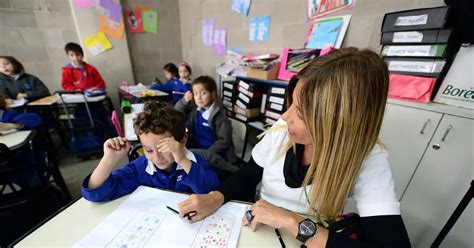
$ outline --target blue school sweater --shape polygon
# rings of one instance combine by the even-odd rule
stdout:
[[[151,86],[150,88],[154,90],[159,90],[167,92],[171,94],[172,94],[172,98],[173,104],[174,104],[180,100],[185,95],[181,94],[172,93],[173,91],[178,92],[184,93],[191,90],[191,84],[189,83],[184,83],[180,81],[177,77],[174,77],[166,82],[165,84],[156,84]]]
[[[90,175],[85,178],[81,188],[81,192],[84,198],[90,201],[97,202],[107,201],[115,199],[132,192],[141,185],[157,188],[166,189],[170,189],[188,193],[205,194],[213,190],[219,185],[219,181],[215,172],[207,160],[203,159],[200,155],[194,154],[195,160],[191,159],[192,165],[189,174],[186,174],[184,170],[179,168],[175,162],[169,174],[155,167],[152,163],[148,161],[144,155],[131,162],[120,169],[115,170],[101,186],[95,189],[89,189],[87,186],[89,181]]]
[[[198,147],[198,148],[207,149],[213,145],[215,141],[215,136],[214,132],[210,126],[209,121],[204,118],[202,114],[206,111],[205,109],[201,109],[196,111],[194,127],[194,131],[195,141]]]
[[[6,123],[14,123],[21,124],[24,126],[21,130],[27,130],[34,129],[38,127],[42,124],[42,120],[40,116],[38,114],[34,113],[25,113],[19,112],[12,110],[0,110],[0,118],[1,122]]]

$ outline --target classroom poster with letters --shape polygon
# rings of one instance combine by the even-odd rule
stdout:
[[[99,31],[104,33],[113,38],[118,39],[122,39],[123,37],[124,29],[124,25],[122,21],[118,22],[111,19],[106,16],[102,15],[99,18]]]
[[[83,39],[84,45],[88,48],[92,55],[97,55],[111,49],[112,45],[103,32],[99,32],[92,35],[88,36]]]
[[[214,23],[213,19],[202,20],[202,38],[204,46],[209,47],[211,47],[213,44],[213,39]]]
[[[215,29],[213,33],[213,41],[214,39],[213,45],[213,49],[215,54],[218,55],[225,55],[226,53],[226,30],[225,28],[221,28],[219,29]]]
[[[158,23],[158,15],[157,11],[149,10],[145,11],[142,11],[143,28],[145,32],[150,33],[156,34],[157,33]]]
[[[132,32],[136,33],[140,33],[144,32],[143,24],[141,14],[141,12],[139,11],[126,10],[125,13],[125,18],[127,25],[129,31]]]
[[[249,40],[253,42],[259,42],[268,41],[269,37],[270,20],[270,16],[260,16],[256,17],[250,18],[249,23]]]
[[[251,3],[251,0],[232,0],[231,9],[236,12],[241,14],[243,16],[248,16],[249,11]]]

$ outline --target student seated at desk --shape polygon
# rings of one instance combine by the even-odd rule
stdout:
[[[184,93],[191,90],[190,83],[184,83],[179,80],[178,75],[178,69],[175,64],[171,63],[167,63],[163,68],[163,72],[165,76],[168,81],[164,84],[155,84],[150,87],[150,89],[164,91],[172,94],[172,99],[174,105],[183,97]]]
[[[184,192],[191,192],[199,194],[207,193],[216,188],[219,183],[218,177],[208,161],[196,153],[191,152],[185,148],[187,138],[185,131],[185,118],[183,114],[172,107],[156,101],[147,101],[144,107],[144,111],[137,116],[134,123],[135,132],[144,148],[145,154],[119,169],[112,171],[118,161],[127,157],[130,146],[129,142],[122,136],[107,140],[104,144],[104,155],[97,167],[90,176],[86,177],[83,182],[81,192],[85,199],[96,202],[112,200],[132,192],[141,185],[165,189],[171,189]]]
[[[61,83],[64,90],[72,91],[77,90],[85,91],[87,89],[98,89],[105,90],[106,86],[104,81],[97,69],[91,65],[83,61],[84,54],[82,49],[80,45],[71,42],[65,45],[65,51],[68,57],[71,62],[65,65],[62,69],[62,81]]]
[[[26,73],[22,64],[18,60],[13,57],[9,56],[0,56],[0,93],[4,94],[8,102],[15,100],[25,99],[29,101],[33,101],[50,95],[49,90],[39,78],[30,74]]]
[[[9,109],[8,104],[6,100],[4,95],[0,93],[0,131],[8,131],[12,129],[27,130],[35,129],[40,127],[42,123],[42,118],[35,113],[24,113]]]
[[[209,76],[200,76],[193,81],[192,86],[192,92],[187,92],[183,98],[174,106],[179,110],[188,115],[187,127],[189,131],[189,141],[190,147],[196,148],[205,149],[218,154],[231,163],[237,163],[232,136],[232,126],[223,109],[222,105],[218,99],[217,92],[217,86],[215,80]]]

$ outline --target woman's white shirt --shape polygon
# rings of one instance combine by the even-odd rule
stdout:
[[[264,199],[275,205],[279,206],[298,213],[308,213],[309,204],[302,187],[298,188],[291,188],[286,185],[283,170],[286,152],[281,150],[288,142],[288,138],[287,131],[276,129],[267,133],[259,143],[254,148],[252,152],[252,156],[255,162],[264,169],[261,183],[260,198]],[[388,153],[378,145],[375,145],[371,152],[365,160],[360,172],[351,191],[350,196],[355,200],[358,212],[361,217],[386,215],[400,215],[399,203],[394,190],[394,184],[388,160]],[[286,126],[286,122],[280,119],[275,125],[279,125]],[[307,188],[308,195],[311,189],[311,184]]]

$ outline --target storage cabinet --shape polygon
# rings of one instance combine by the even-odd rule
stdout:
[[[389,153],[389,161],[395,184],[395,191],[400,200],[403,193],[407,186],[409,181],[421,159],[426,148],[432,137],[443,114],[434,112],[421,110],[393,104],[387,104],[387,106],[380,134],[380,139],[386,147]]]
[[[473,175],[474,152],[473,148],[474,132],[474,120],[448,115],[444,115],[435,134],[426,151],[401,202],[402,215],[412,242],[413,247],[429,247],[470,186]],[[474,202],[471,202],[444,241],[441,247],[474,247],[473,230],[474,221],[473,216]]]

